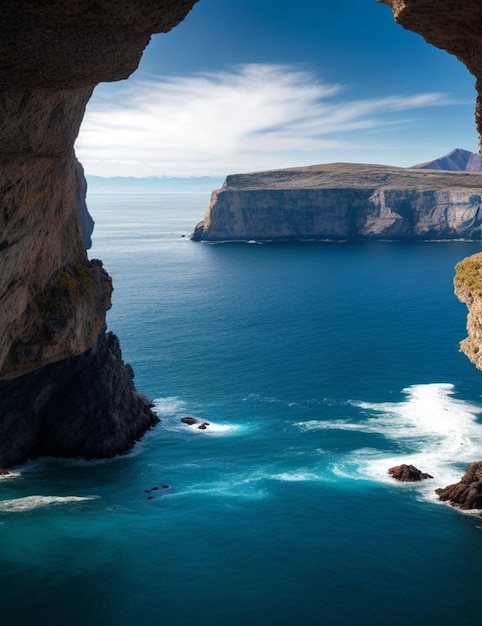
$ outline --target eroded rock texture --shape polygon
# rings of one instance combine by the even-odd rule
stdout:
[[[476,79],[477,98],[475,115],[479,138],[479,149],[482,150],[482,3],[478,0],[376,0],[391,7],[397,22],[407,29],[422,35],[427,42],[454,55],[463,63]]]
[[[467,324],[468,337],[460,343],[460,348],[478,369],[482,370],[482,253],[478,253],[467,258],[460,262],[456,267],[456,274],[454,280],[454,287],[455,293],[461,302],[465,303],[468,309]]]
[[[47,455],[61,457],[108,458],[129,450],[132,446],[158,419],[151,410],[152,403],[134,389],[132,368],[123,362],[117,337],[111,333],[101,333],[95,345],[85,353],[44,367],[19,378],[0,382],[0,392],[2,399],[2,414],[0,456],[0,466],[6,467],[23,462],[27,458]]]
[[[482,509],[482,462],[472,462],[469,466],[465,474],[459,482],[444,488],[440,488],[435,490],[441,500],[449,503],[463,510],[478,509]]]
[[[110,306],[111,282],[101,263],[88,260],[85,248],[89,246],[92,223],[85,206],[85,181],[82,170],[75,157],[73,147],[88,100],[96,83],[126,78],[137,66],[143,50],[153,33],[168,31],[184,18],[196,0],[52,0],[46,3],[35,0],[17,0],[0,6],[0,321],[0,380],[13,380],[26,393],[37,393],[42,387],[49,388],[52,371],[43,367],[85,353],[104,340],[105,312]],[[8,447],[15,445],[5,430],[11,422],[9,386],[5,384],[0,387],[0,464],[10,457],[18,462],[47,448],[38,444],[41,428],[31,432],[31,446],[21,445],[22,453],[9,456]],[[104,399],[113,393],[108,386],[95,386],[96,393],[88,396],[94,417],[99,406],[108,406]],[[20,376],[34,372],[36,377],[45,377],[44,384],[33,386]],[[48,401],[55,407],[61,387],[53,386]],[[36,396],[26,397],[28,401],[21,403],[25,416],[30,415],[28,406],[37,402]],[[28,423],[17,411],[15,419],[23,424],[25,439],[29,440]],[[65,407],[64,419],[75,421],[72,409]],[[102,428],[95,419],[92,426],[102,438]],[[139,429],[134,426],[125,431],[129,440],[129,429],[138,437]],[[119,377],[126,374],[119,356]],[[127,447],[119,436],[119,452]],[[76,384],[79,388],[85,379],[79,378]],[[109,455],[116,446],[110,441]],[[95,368],[105,363],[97,360]],[[64,451],[69,449],[64,437]],[[43,411],[51,410],[43,403]]]
[[[388,473],[396,480],[403,482],[418,482],[424,480],[434,478],[430,474],[423,472],[411,464],[402,464],[402,465],[393,467],[388,470]]]

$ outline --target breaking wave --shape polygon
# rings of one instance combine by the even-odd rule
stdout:
[[[353,450],[340,457],[333,463],[332,470],[337,477],[374,480],[396,484],[388,474],[388,468],[404,463],[412,464],[435,478],[417,484],[416,488],[431,499],[437,499],[433,493],[436,487],[448,485],[459,480],[468,463],[479,459],[482,453],[482,425],[477,418],[482,408],[454,397],[454,386],[446,382],[411,386],[403,390],[406,399],[400,402],[371,403],[365,402],[352,403],[362,411],[362,419],[358,421],[348,420],[323,421],[313,420],[296,423],[297,428],[305,432],[325,430],[334,430],[372,434],[382,436],[387,445],[375,445]]]
[[[52,496],[33,495],[9,500],[0,501],[0,513],[5,513],[26,512],[41,508],[60,505],[64,505],[76,503],[80,503],[100,499],[100,496],[93,495],[91,496]]]

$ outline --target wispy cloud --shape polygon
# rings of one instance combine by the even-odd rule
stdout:
[[[341,85],[325,84],[314,74],[296,66],[284,65],[250,64],[235,67],[230,71],[200,73],[192,76],[157,78],[149,81],[128,83],[115,89],[102,88],[94,97],[89,105],[77,144],[77,153],[90,174],[128,176],[226,174],[232,172],[293,166],[330,160],[329,155],[336,151],[354,152],[374,132],[412,123],[403,116],[407,111],[457,104],[444,93],[428,93],[349,101],[346,88]]]

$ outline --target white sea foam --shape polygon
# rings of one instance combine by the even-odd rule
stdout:
[[[33,495],[9,500],[0,501],[0,513],[26,512],[41,508],[49,507],[55,505],[64,505],[95,500],[101,497],[95,495],[89,496],[51,496]]]
[[[276,480],[290,482],[316,481],[320,479],[319,475],[314,473],[307,470],[300,469],[292,472],[282,472],[278,474],[272,474],[269,478]]]
[[[174,396],[159,398],[153,400],[154,405],[153,410],[161,417],[176,414],[185,411],[185,402],[178,398]]]
[[[412,464],[435,478],[411,486],[425,496],[435,500],[434,489],[458,481],[469,462],[479,460],[482,455],[482,424],[476,419],[482,408],[453,397],[455,387],[447,382],[421,385],[415,385],[403,390],[406,396],[405,401],[389,403],[353,403],[363,411],[366,419],[356,422],[349,420],[323,421],[313,420],[296,424],[299,429],[306,432],[331,429],[376,434],[384,436],[392,451],[375,448],[356,449],[336,462],[332,469],[337,476],[355,479],[372,479],[397,484],[387,473],[388,468],[404,463]]]
[[[247,425],[231,424],[224,424],[198,418],[199,422],[198,424],[189,425],[182,422],[180,416],[163,418],[159,428],[172,432],[177,432],[190,433],[194,435],[211,436],[223,436],[239,434],[244,429],[248,427]],[[204,423],[206,423],[206,428],[199,428]]]
[[[254,500],[258,500],[266,498],[269,495],[265,488],[260,485],[259,478],[245,477],[231,477],[224,479],[209,481],[204,481],[201,483],[194,483],[184,489],[172,494],[172,497],[198,496],[221,497]]]
[[[0,480],[8,480],[12,479],[19,478],[22,476],[21,472],[15,471],[10,471],[6,474],[0,474]]]
[[[188,432],[196,434],[215,436],[233,435],[237,434],[241,431],[252,426],[249,424],[230,424],[213,421],[208,417],[197,415],[197,411],[191,411],[187,409],[185,402],[176,397],[167,397],[154,400],[154,410],[161,420],[160,428],[164,430],[171,431]],[[198,424],[189,425],[182,422],[181,418],[191,416],[198,420]],[[207,424],[205,429],[199,427],[203,423]]]

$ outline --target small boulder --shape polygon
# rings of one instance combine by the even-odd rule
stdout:
[[[393,467],[388,470],[388,473],[395,479],[402,482],[415,482],[431,478],[434,478],[430,474],[422,472],[419,469],[412,465],[403,464],[398,466]]]
[[[199,421],[199,420],[193,417],[183,417],[182,419],[181,417],[181,422],[188,425],[194,425],[200,422]]]

